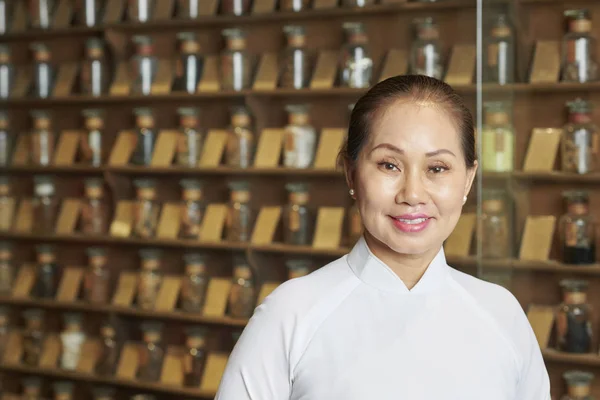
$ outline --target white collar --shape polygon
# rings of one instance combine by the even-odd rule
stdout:
[[[426,293],[434,291],[440,288],[446,281],[448,273],[448,269],[443,248],[441,248],[428,267],[424,274],[414,287],[410,291],[406,286],[402,280],[382,261],[372,253],[363,237],[362,236],[348,255],[348,262],[351,268],[358,278],[364,282],[381,290],[407,294],[418,293]]]

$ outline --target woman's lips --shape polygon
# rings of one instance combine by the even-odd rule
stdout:
[[[415,214],[411,215],[405,215],[394,217],[390,216],[395,227],[401,231],[407,233],[415,233],[420,232],[427,228],[431,218],[424,214]]]

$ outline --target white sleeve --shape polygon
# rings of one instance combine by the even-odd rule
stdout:
[[[244,330],[231,354],[217,393],[215,400],[289,400],[291,392],[291,376],[289,359],[290,333],[292,327],[285,324],[286,315],[281,303],[284,299],[280,296],[273,296],[274,292],[258,307]]]

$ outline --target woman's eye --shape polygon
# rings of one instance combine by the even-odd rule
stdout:
[[[384,167],[382,168],[388,171],[392,171],[397,169],[397,168],[394,164],[387,162],[383,162],[378,165]]]
[[[436,167],[431,167],[430,170],[432,172],[435,174],[439,173],[444,172],[448,169],[447,168],[442,166],[434,166]]]

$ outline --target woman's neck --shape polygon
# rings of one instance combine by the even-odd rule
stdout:
[[[401,254],[391,249],[386,245],[372,236],[366,231],[364,235],[365,240],[371,252],[384,263],[402,280],[406,287],[410,290],[417,284],[424,274],[428,267],[439,251],[439,249],[433,249],[424,253],[418,254]]]

